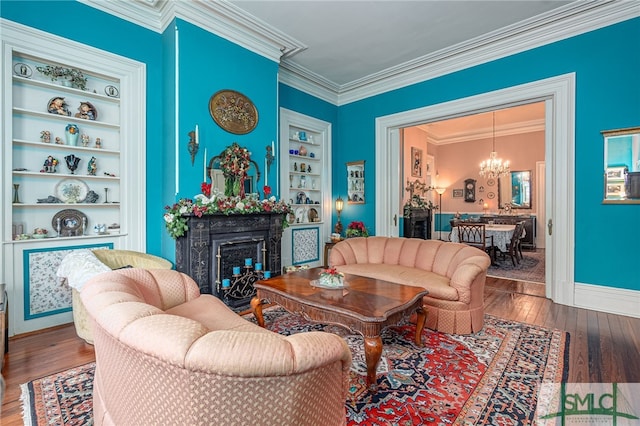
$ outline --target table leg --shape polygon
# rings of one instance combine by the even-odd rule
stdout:
[[[375,393],[377,390],[376,369],[382,354],[382,340],[380,335],[375,337],[364,337],[364,344],[365,356],[367,367],[367,385],[370,392]]]
[[[421,347],[423,346],[422,337],[422,333],[426,319],[426,310],[423,306],[416,309],[417,316],[416,323],[416,327],[415,342],[417,346]]]
[[[262,310],[262,303],[261,299],[256,296],[252,299],[250,303],[252,311],[256,319],[259,326],[264,328],[265,326]]]

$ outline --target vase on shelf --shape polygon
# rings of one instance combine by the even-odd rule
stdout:
[[[77,146],[78,142],[79,133],[79,129],[77,125],[73,124],[68,124],[65,128],[65,136],[67,145],[73,146]]]
[[[21,203],[19,198],[19,194],[18,192],[20,184],[13,184],[14,190],[14,195],[13,202],[14,204],[18,204]]]
[[[225,196],[236,196],[241,195],[242,183],[242,179],[237,176],[229,176],[225,178],[225,188],[224,192]]]

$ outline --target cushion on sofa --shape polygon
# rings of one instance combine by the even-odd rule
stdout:
[[[459,299],[458,291],[449,285],[449,279],[429,271],[424,271],[416,268],[397,265],[379,264],[351,264],[338,266],[337,269],[342,272],[402,284],[425,288],[425,283],[428,283],[429,295],[440,299],[455,301]]]
[[[208,294],[203,294],[199,297],[174,307],[166,311],[167,314],[176,315],[194,320],[202,324],[211,331],[224,329],[228,330],[252,332],[264,332],[269,333],[266,329],[259,326],[246,320],[234,312],[226,308],[223,302],[215,296]],[[211,315],[211,311],[215,311],[217,315]]]

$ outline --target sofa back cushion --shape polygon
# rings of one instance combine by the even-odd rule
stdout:
[[[383,237],[376,236],[367,238],[363,237],[352,238],[342,241],[334,246],[330,253],[329,262],[330,266],[337,266],[358,263],[365,263],[399,265],[433,272],[439,275],[451,278],[461,263],[466,262],[477,263],[478,267],[486,269],[491,261],[487,254],[473,247],[458,243],[397,237]]]

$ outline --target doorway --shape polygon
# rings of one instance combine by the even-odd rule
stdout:
[[[435,199],[434,235],[441,235],[438,239],[450,240],[455,229],[449,226],[456,214],[463,220],[510,223],[522,220],[525,224],[525,235],[521,241],[523,249],[514,257],[507,254],[511,236],[502,230],[491,231],[499,251],[488,271],[488,276],[526,282],[545,283],[544,169],[539,168],[540,164],[544,165],[545,133],[545,101],[538,102],[422,124],[401,129],[402,145],[403,182],[416,178],[427,186],[437,188],[424,194],[425,198],[439,190],[443,194]],[[498,158],[509,162],[509,168],[502,177],[479,175],[479,161],[488,158],[491,151],[495,151]],[[424,152],[432,159],[425,172],[416,174],[412,168],[414,151]],[[471,201],[462,196],[466,179],[473,179],[476,184],[475,201]]]
[[[571,73],[522,85],[382,117],[376,118],[376,235],[398,236],[398,228],[393,219],[399,215],[400,211],[384,206],[399,206],[399,132],[401,128],[513,106],[540,101],[545,101],[545,156],[546,169],[545,174],[546,187],[545,202],[546,229],[550,232],[545,233],[546,259],[546,296],[557,303],[573,305],[574,287],[574,255],[573,251],[574,231],[574,172],[575,74]]]

